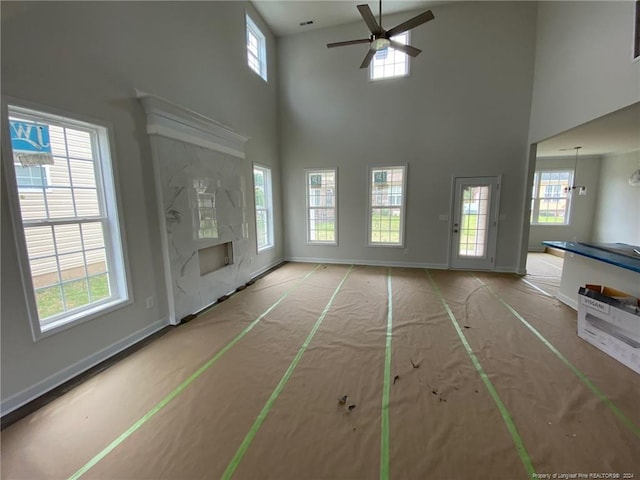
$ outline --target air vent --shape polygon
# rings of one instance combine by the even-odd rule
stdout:
[[[310,25],[314,23],[314,21],[312,20],[307,20],[309,21],[300,22],[299,25],[302,26]]]

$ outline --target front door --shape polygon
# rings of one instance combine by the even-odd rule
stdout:
[[[451,268],[471,270],[492,270],[495,265],[495,257],[500,181],[500,177],[459,177],[454,180],[454,206],[451,241]]]

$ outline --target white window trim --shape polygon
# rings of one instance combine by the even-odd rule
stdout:
[[[406,213],[407,186],[408,164],[401,164],[397,165],[383,165],[369,166],[367,173],[368,193],[367,210],[366,214],[367,218],[367,247],[401,248],[405,248],[405,231],[406,227],[405,223]],[[382,169],[394,169],[403,168],[402,200],[400,220],[400,243],[391,243],[371,242],[372,224],[371,211],[373,207],[372,202],[372,187],[373,183],[371,179],[373,170]],[[398,208],[397,206],[391,206],[391,208]]]
[[[373,78],[373,67],[374,63],[373,58],[370,64],[368,70],[368,80],[371,82],[376,82],[388,80],[399,79],[406,78],[410,76],[411,72],[411,59],[412,57],[406,54],[407,59],[406,62],[407,70],[404,75],[397,75],[386,77]],[[411,30],[402,33],[407,33],[407,40],[406,44],[410,44],[411,40]]]
[[[534,183],[532,191],[532,195],[529,201],[533,201],[533,205],[531,211],[531,219],[537,219],[541,200],[539,197],[534,197],[534,194],[539,191],[540,178],[539,173],[546,172],[570,172],[571,176],[569,180],[569,185],[573,184],[573,180],[576,172],[571,168],[541,168],[534,171]],[[537,227],[552,227],[556,228],[561,227],[567,227],[571,225],[573,203],[572,198],[573,192],[567,192],[567,205],[564,223],[556,223],[552,222],[546,223],[539,223],[536,221],[531,221],[529,225]]]
[[[252,176],[255,182],[255,178],[253,174],[253,169],[259,169],[264,172],[267,185],[265,185],[265,200],[266,204],[268,228],[267,233],[268,240],[267,244],[261,247],[258,247],[257,223],[257,208],[255,200],[255,183],[254,184],[254,206],[256,225],[256,247],[258,255],[274,248],[275,246],[273,223],[273,200],[272,177],[271,168],[255,163],[253,163]]]
[[[266,82],[268,81],[267,66],[267,59],[266,38],[265,36],[256,24],[251,18],[248,13],[244,13],[246,19],[245,23],[246,27],[245,40],[245,49],[247,56],[247,65],[252,72],[258,75]],[[248,63],[248,57],[249,53],[247,45],[249,31],[257,38],[259,43],[258,48],[258,61],[260,68],[260,72],[256,72]]]
[[[322,167],[320,168],[313,168],[305,169],[305,218],[306,240],[306,244],[311,245],[338,246],[338,227],[339,223],[338,214],[338,167]],[[310,219],[309,214],[310,210],[309,197],[309,175],[316,172],[334,172],[334,201],[332,207],[323,207],[326,208],[332,208],[334,212],[334,241],[326,241],[310,240]]]
[[[2,151],[5,163],[5,178],[8,189],[9,204],[20,273],[33,340],[37,341],[106,315],[133,303],[133,299],[124,223],[118,212],[122,211],[120,198],[117,165],[113,151],[110,147],[113,143],[113,128],[111,124],[93,118],[8,96],[2,96],[1,115],[2,128],[6,138],[10,138],[9,131],[9,105],[22,116],[33,117],[32,111],[46,115],[50,124],[56,125],[56,117],[60,118],[60,123],[80,129],[100,129],[97,139],[96,150],[100,157],[96,170],[102,181],[97,184],[99,197],[104,203],[105,215],[110,225],[111,236],[105,236],[106,253],[119,260],[112,283],[118,290],[119,298],[106,300],[92,304],[66,315],[49,319],[44,324],[39,321],[22,218],[20,209],[19,192],[15,175],[12,149],[9,142],[3,142]],[[114,198],[109,202],[104,201],[104,193],[102,186],[113,193]],[[111,238],[119,238],[119,242],[112,242]],[[114,259],[108,261],[115,263]]]

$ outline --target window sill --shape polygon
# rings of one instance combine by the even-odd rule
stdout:
[[[334,241],[334,242],[311,241],[310,241],[307,241],[306,243],[307,245],[320,246],[338,246],[338,243]]]
[[[397,248],[404,248],[404,244],[388,243],[370,243],[366,246],[371,247],[378,247]]]
[[[133,303],[131,299],[124,298],[111,301],[68,316],[45,325],[39,324],[39,332],[33,332],[34,341],[38,341],[56,334],[67,330],[76,326],[95,319],[117,310]]]
[[[257,249],[257,253],[260,254],[265,253],[275,248],[275,245],[271,244],[273,245],[267,245],[263,247]]]
[[[557,223],[531,223],[530,226],[535,227],[569,227],[570,225],[571,224]]]

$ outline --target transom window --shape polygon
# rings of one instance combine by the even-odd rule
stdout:
[[[337,201],[336,197],[337,179],[337,169],[320,169],[318,170],[307,170],[306,175],[307,205],[307,241],[310,243],[316,243],[337,245],[337,218],[336,209]]]
[[[254,170],[255,204],[256,212],[257,248],[259,252],[273,246],[274,245],[273,232],[273,217],[271,179],[271,170],[265,167],[255,165]]]
[[[565,225],[569,224],[569,218],[570,196],[568,192],[573,180],[573,170],[540,170],[535,172],[531,211],[531,224],[536,225]]]
[[[8,106],[12,152],[9,156],[12,169],[11,189],[12,207],[16,212],[18,248],[32,329],[36,339],[46,332],[52,332],[67,324],[91,318],[122,303],[128,299],[113,177],[106,128],[16,106]]]
[[[369,206],[369,245],[385,245],[402,246],[404,241],[403,237],[406,190],[406,166],[401,166],[370,169],[369,181],[370,185]]]
[[[409,72],[409,57],[404,53],[396,50],[390,47],[377,51],[370,65],[370,79],[375,80],[387,78],[408,76]],[[408,44],[409,40],[409,31],[392,37],[393,40],[403,44]]]
[[[266,40],[265,37],[260,30],[248,15],[246,17],[246,27],[247,55],[249,67],[259,75],[267,82]]]

